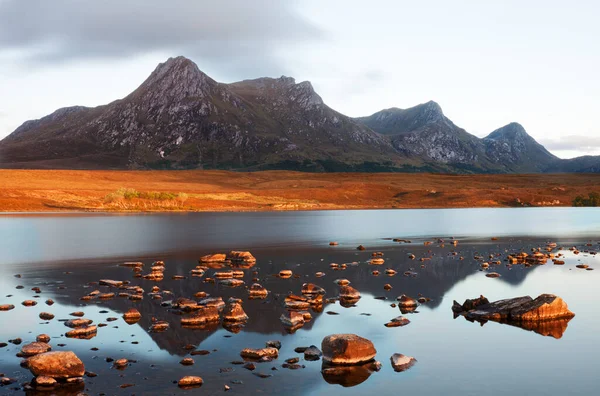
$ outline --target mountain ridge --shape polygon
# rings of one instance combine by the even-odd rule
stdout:
[[[431,101],[406,109],[388,108],[366,117],[351,118],[330,108],[307,80],[298,83],[291,77],[249,79],[228,84],[218,82],[200,70],[192,60],[179,56],[159,64],[138,88],[123,98],[97,107],[74,106],[63,108],[37,120],[26,121],[0,143],[0,167],[41,167],[132,169],[236,169],[243,170],[282,169],[320,171],[412,171],[468,173],[560,172],[563,168],[575,173],[581,169],[600,169],[600,156],[579,160],[560,160],[532,138],[519,123],[511,123],[480,139],[457,126],[445,116],[439,103]]]

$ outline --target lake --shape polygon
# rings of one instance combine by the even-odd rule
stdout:
[[[81,214],[0,215],[1,276],[0,281],[0,304],[13,304],[15,309],[0,313],[0,341],[9,344],[0,349],[0,373],[18,381],[0,388],[0,394],[24,393],[18,385],[33,379],[29,371],[20,367],[17,352],[40,333],[50,334],[53,350],[73,350],[96,377],[85,377],[85,390],[90,394],[216,394],[229,387],[228,395],[253,393],[301,395],[337,394],[360,395],[376,392],[381,395],[404,393],[424,395],[576,394],[587,395],[600,392],[595,375],[596,356],[600,353],[598,272],[575,268],[583,263],[596,268],[600,237],[600,211],[592,208],[523,208],[507,209],[391,210],[301,212],[159,214],[127,215]],[[576,315],[562,330],[546,335],[490,321],[483,326],[452,315],[451,303],[484,295],[491,300],[549,293],[561,296]],[[375,344],[382,369],[341,384],[321,374],[321,361],[304,361],[294,348],[317,345],[329,334],[351,332],[369,339]],[[203,291],[213,296],[241,298],[249,320],[240,332],[218,325],[202,329],[182,328],[178,311],[160,305],[171,298],[153,299],[147,296],[153,286],[171,292],[173,300]],[[279,320],[287,293],[299,294],[303,283],[311,282],[325,288],[327,299],[338,296],[338,278],[347,278],[362,296],[354,306],[345,307],[336,302],[324,305],[323,311],[311,311],[312,320],[290,335]],[[271,292],[265,300],[248,300],[246,288],[204,282],[218,269],[209,268],[203,278],[189,276],[201,255],[247,249],[258,259],[255,266],[244,271],[245,286],[252,285],[254,276]],[[128,281],[145,289],[144,300],[132,301],[124,298],[84,301],[79,299],[94,290],[110,291],[109,287],[96,285],[101,278]],[[505,265],[506,255],[545,246],[550,241],[559,244],[554,253],[563,253],[565,265]],[[256,363],[256,371],[247,370],[237,363],[242,348],[261,348],[270,340],[281,340],[280,358],[268,363]],[[74,311],[84,311],[85,317],[106,325],[90,340],[65,338],[64,320]],[[392,305],[401,294],[431,298],[414,312],[403,315],[411,321],[405,327],[388,328],[383,325],[403,313]],[[130,260],[143,261],[145,274],[154,260],[165,260],[165,278],[158,282],[134,277],[133,270],[118,265]],[[396,352],[415,357],[418,362],[406,372],[393,372],[389,357]],[[205,381],[199,390],[182,390],[173,382],[185,375],[200,375]],[[142,319],[132,326],[124,322],[120,315],[134,306],[142,313]],[[179,365],[180,360],[189,356],[188,343],[210,353],[194,356],[194,366]],[[167,332],[149,332],[152,317],[171,323]],[[486,277],[480,262],[502,260],[489,268],[502,276],[494,279]],[[116,370],[106,358],[134,360],[125,370]],[[299,357],[302,368],[291,370],[282,366],[286,358]],[[384,265],[368,264],[373,252],[383,252]],[[273,276],[283,269],[291,269],[295,276],[287,280]],[[45,322],[37,316],[42,312],[52,312],[56,318]],[[31,308],[20,305],[25,299],[36,299],[39,303]],[[330,269],[330,263],[347,263],[347,270]],[[18,336],[24,340],[20,346],[7,343]],[[388,267],[398,271],[393,277],[383,274]],[[56,302],[50,307],[43,302],[49,297]],[[403,238],[411,242],[394,242],[391,238]],[[567,249],[576,245],[579,255]],[[174,274],[187,277],[176,281]],[[30,290],[39,286],[41,294]],[[366,251],[355,249],[361,243]]]

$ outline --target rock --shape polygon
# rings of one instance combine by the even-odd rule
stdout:
[[[99,285],[104,285],[113,287],[117,288],[123,285],[125,283],[122,281],[118,281],[112,280],[104,279],[99,281]]]
[[[231,302],[233,303],[228,304],[226,308],[224,309],[223,314],[223,320],[230,322],[244,322],[248,320],[248,316],[243,309],[241,304],[236,302]]]
[[[384,286],[384,290],[388,291],[392,289],[392,286],[389,284],[385,284]]]
[[[416,359],[412,357],[401,354],[396,353],[390,358],[392,366],[396,372],[402,372],[407,370],[411,367],[416,363]]]
[[[180,364],[185,366],[189,366],[194,365],[195,361],[191,358],[187,357],[189,358],[185,358],[180,361]]]
[[[295,327],[304,325],[305,319],[304,321],[304,317],[301,313],[293,311],[287,311],[281,315],[280,320],[284,325],[285,326],[291,327]]]
[[[208,297],[198,302],[198,305],[208,307],[214,307],[218,309],[220,311],[225,307],[225,303],[223,299],[220,297]]]
[[[282,345],[280,341],[276,340],[271,340],[266,342],[266,347],[272,347],[278,349],[278,350],[281,349]]]
[[[384,264],[385,260],[382,258],[372,258],[369,263],[372,265],[380,265]]]
[[[218,254],[209,254],[201,257],[200,260],[201,263],[211,263],[224,262],[226,259],[226,255],[221,253],[216,253]]]
[[[27,344],[22,347],[20,355],[23,357],[28,357],[48,352],[52,349],[51,346],[46,343],[42,342],[32,342],[34,343]]]
[[[577,267],[575,268],[583,269],[587,269],[589,266],[586,264],[579,264],[575,266]]]
[[[338,246],[338,242],[334,241],[330,242],[329,241],[329,246]]]
[[[150,332],[161,332],[165,331],[169,329],[170,325],[168,322],[164,321],[154,321],[150,328]]]
[[[191,316],[182,318],[181,321],[182,326],[198,326],[203,325],[209,323],[214,323],[218,322],[220,318],[218,309],[213,306],[209,306],[205,307],[202,307]]]
[[[293,274],[294,273],[290,270],[281,270],[278,274],[279,277],[285,279],[290,278]]]
[[[71,319],[64,322],[64,325],[71,328],[81,327],[90,325],[93,321],[89,319],[81,318],[77,318],[79,319]]]
[[[126,323],[131,324],[137,323],[141,318],[141,314],[137,309],[133,308],[132,308],[123,314],[123,319],[124,319]]]
[[[261,285],[257,283],[255,283],[251,285],[251,286],[248,290],[249,298],[252,299],[262,299],[266,298],[268,294],[268,290]]]
[[[485,276],[489,278],[497,278],[501,276],[499,273],[495,272],[489,272],[491,273],[487,273]]]
[[[340,287],[340,293],[339,295],[340,299],[351,299],[349,300],[359,299],[361,296],[359,292],[355,289],[349,285],[345,285]]]
[[[230,287],[238,287],[244,285],[245,282],[243,280],[237,279],[224,279],[219,282],[222,285]]]
[[[403,316],[400,316],[393,319],[389,322],[384,325],[387,327],[401,327],[409,324],[410,322],[411,321]]]
[[[285,307],[290,310],[305,310],[310,308],[310,301],[306,298],[294,295],[288,295],[285,299]]]
[[[33,300],[26,300],[22,302],[23,307],[24,306],[29,307],[37,305],[37,302]]]
[[[124,369],[128,364],[129,363],[128,359],[122,358],[123,359],[119,359],[113,362],[113,367],[120,369]]]
[[[397,298],[399,308],[413,308],[418,306],[418,304],[417,300],[405,295],[401,295],[401,296]]]
[[[301,294],[306,295],[304,296],[312,297],[318,295],[323,295],[325,294],[325,290],[323,288],[316,285],[312,283],[304,283],[302,286]]]
[[[186,388],[197,387],[201,386],[203,384],[203,380],[201,377],[193,376],[186,376],[181,378],[178,382],[178,386],[182,388]]]
[[[68,338],[74,338],[89,339],[94,337],[97,333],[97,326],[93,325],[89,325],[91,326],[86,326],[78,327],[68,332],[64,335]]]
[[[355,249],[363,251],[367,249],[362,245],[360,245]]]
[[[312,345],[311,346],[307,348],[304,352],[304,356],[305,360],[310,361],[315,361],[320,359],[322,355],[322,352],[316,346]]]
[[[36,339],[37,342],[48,343],[50,340],[50,336],[46,334],[41,334],[37,336]]]
[[[256,259],[250,252],[246,251],[232,251],[227,255],[227,259],[231,260],[233,264],[234,263],[248,264],[252,264],[252,265],[256,263]]]
[[[463,307],[463,311],[458,312],[470,320],[485,321],[489,320],[517,325],[524,328],[535,329],[529,323],[559,320],[569,320],[576,315],[569,310],[567,305],[560,297],[549,294],[542,294],[534,300],[529,296],[520,297],[496,301],[491,303],[477,305],[473,308],[468,310]]]
[[[10,304],[4,304],[0,305],[0,311],[7,311],[11,310],[15,308],[14,305]]]
[[[80,311],[75,311],[77,312],[73,312],[68,315],[72,316],[77,317],[82,317],[84,316],[84,312]]]
[[[357,365],[368,362],[374,359],[376,354],[376,349],[371,341],[353,334],[334,334],[328,336],[323,339],[321,347],[323,354],[323,358],[327,363],[335,365]]]
[[[455,301],[453,303],[452,309],[455,313],[459,313],[465,311],[469,311],[478,307],[479,306],[489,304],[489,300],[482,295],[476,299],[466,299],[463,305],[461,305]]]
[[[82,377],[85,373],[85,368],[83,363],[72,351],[61,351],[59,352],[48,352],[36,355],[28,359],[28,367],[34,376],[47,376],[58,380],[60,379],[65,380],[71,378],[75,378]]]
[[[242,358],[259,360],[265,358],[274,359],[278,357],[279,352],[278,348],[268,347],[267,348],[257,349],[246,348],[241,351],[240,355]]]

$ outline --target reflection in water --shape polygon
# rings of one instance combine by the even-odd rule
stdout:
[[[173,382],[185,375],[199,375],[205,380],[201,390],[205,394],[221,393],[226,383],[233,393],[300,394],[390,394],[400,386],[407,394],[476,394],[523,393],[541,395],[552,393],[593,394],[597,389],[592,366],[599,351],[595,331],[600,324],[594,308],[600,299],[596,286],[598,273],[576,269],[575,265],[584,262],[593,267],[597,259],[585,251],[599,247],[595,241],[566,239],[559,242],[559,246],[579,245],[582,252],[578,257],[566,251],[565,265],[521,266],[489,265],[501,278],[487,279],[476,256],[505,255],[545,245],[546,240],[502,238],[498,241],[460,239],[457,246],[435,243],[426,246],[416,237],[411,245],[379,240],[372,236],[360,242],[369,248],[365,251],[356,250],[357,243],[340,241],[340,246],[328,247],[329,238],[323,238],[318,245],[285,244],[276,248],[250,248],[257,260],[255,267],[242,269],[244,287],[226,287],[218,282],[204,282],[218,271],[229,270],[210,266],[203,276],[190,276],[201,255],[245,247],[233,243],[219,249],[207,244],[189,253],[188,248],[175,254],[151,257],[151,247],[145,246],[139,254],[126,259],[144,261],[143,274],[148,274],[153,260],[165,260],[164,278],[158,281],[136,277],[135,269],[120,266],[122,259],[17,265],[21,278],[12,277],[17,270],[4,268],[6,276],[0,278],[0,304],[15,304],[15,310],[1,313],[0,342],[21,336],[26,344],[42,332],[52,336],[50,344],[57,350],[73,350],[98,377],[86,378],[85,391],[91,394],[194,394],[176,388]],[[475,326],[463,320],[452,321],[449,315],[452,302],[483,293],[493,300],[516,295],[537,295],[550,292],[562,296],[577,315],[577,320],[544,322],[524,327],[528,332],[501,325]],[[374,365],[349,368],[322,367],[322,363],[303,360],[294,348],[318,345],[328,334],[349,332],[371,339],[378,351],[376,358],[384,364],[379,372]],[[199,301],[206,296],[241,299],[249,320],[242,327],[220,322],[193,327],[181,326],[182,312],[166,302],[184,298]],[[292,333],[280,321],[289,292],[301,296],[302,284],[311,282],[325,290],[324,305],[308,308],[312,318]],[[269,363],[256,362],[256,372],[273,375],[264,379],[235,364],[243,348],[263,348],[268,340],[281,340],[280,358]],[[98,326],[97,336],[89,340],[67,339],[64,335],[69,329],[59,320],[71,318],[72,311],[81,311]],[[11,344],[0,350],[0,371],[26,383],[32,377],[19,366],[18,347]],[[407,326],[389,328],[384,325],[402,313],[396,302],[401,294],[431,299],[405,315],[411,320]],[[141,301],[117,296],[122,290],[97,284],[100,279],[128,281],[127,288],[141,287],[144,291]],[[395,373],[388,360],[396,352],[416,357],[420,363],[404,373]],[[336,300],[341,288],[333,281],[346,277],[362,298],[345,305]],[[256,281],[270,291],[265,299],[249,299],[247,288]],[[80,300],[96,290],[118,294],[112,299]],[[106,358],[134,360],[124,371],[115,370]],[[120,317],[134,307],[142,314],[138,322],[129,324]],[[285,358],[300,357],[300,367],[292,371],[281,366]],[[384,252],[384,265],[369,265],[372,251]],[[561,356],[561,372],[569,382],[556,377],[552,357]],[[169,328],[161,332],[148,331],[158,321],[169,322]],[[55,313],[56,319],[42,322],[37,315],[44,311]],[[24,307],[19,302],[37,297],[39,302],[35,307]],[[182,357],[193,357],[195,364],[187,367],[178,364]],[[285,280],[276,275],[285,268],[294,274]],[[524,375],[515,377],[513,370],[516,359]],[[331,269],[329,263],[347,264],[344,270]],[[160,299],[150,294],[155,285],[160,289]],[[50,297],[57,302],[52,307],[42,303]],[[134,388],[119,389],[125,383],[134,384]],[[388,268],[397,272],[392,277],[385,274]],[[40,287],[41,294],[33,293],[32,287]],[[488,375],[493,364],[495,376]],[[531,332],[551,336],[541,338]]]
[[[534,332],[543,336],[549,336],[559,340],[566,331],[569,322],[572,318],[562,319],[531,322],[491,322],[496,323],[505,324],[526,330]],[[477,322],[482,326],[489,322],[485,320],[478,321],[464,317],[466,320],[473,323]]]

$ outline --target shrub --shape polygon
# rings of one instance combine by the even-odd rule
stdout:
[[[572,203],[572,206],[579,207],[595,207],[600,206],[600,194],[599,194],[595,192],[588,194],[588,198],[580,195],[575,198]]]

